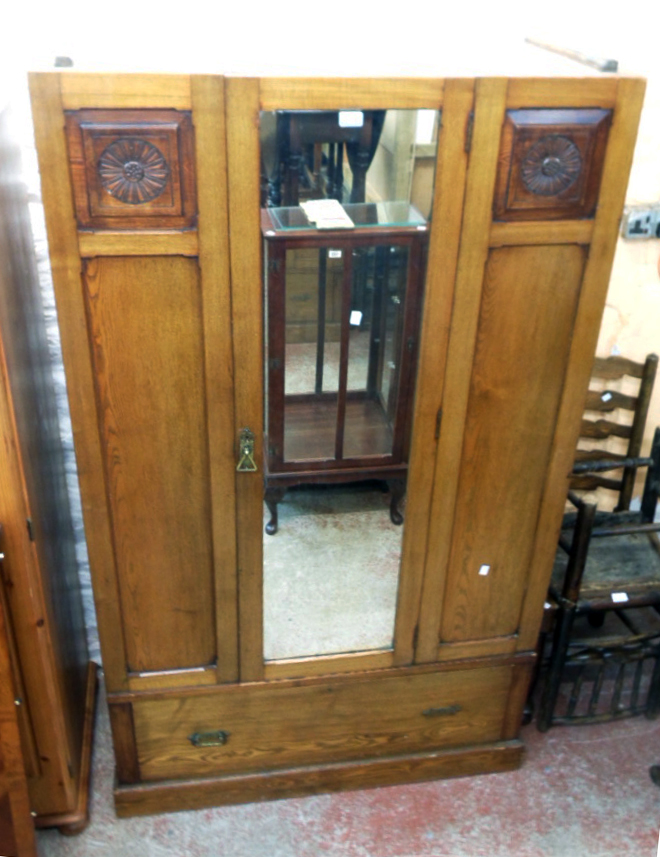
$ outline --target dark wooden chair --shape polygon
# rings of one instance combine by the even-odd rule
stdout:
[[[642,512],[597,512],[596,507],[571,494],[577,508],[570,543],[563,534],[561,546],[567,555],[567,564],[556,563],[555,583],[551,588],[551,596],[557,605],[554,632],[537,721],[538,728],[545,732],[551,725],[581,722],[600,722],[643,713],[652,718],[660,712],[660,624],[655,614],[660,613],[660,523],[652,523],[660,482],[660,430],[656,430],[654,442],[655,464],[649,469]],[[605,621],[584,622],[579,637],[575,632],[579,619],[617,619],[606,628]],[[560,714],[558,703],[563,691],[563,710]]]
[[[621,357],[595,358],[590,387],[587,394],[585,409],[570,487],[574,491],[592,491],[599,488],[607,489],[617,494],[614,511],[629,510],[638,466],[633,460],[639,458],[658,365],[658,356],[650,353],[643,364]],[[627,381],[639,384],[635,394],[608,388],[608,381]],[[631,418],[618,421],[605,418],[615,412],[631,414]],[[619,450],[615,452],[604,448],[604,444],[610,445],[613,438],[619,439]],[[606,467],[602,462],[616,464],[621,473],[616,479],[610,473],[615,467]]]
[[[555,610],[553,639],[545,669],[545,681],[536,723],[542,732],[555,724],[604,721],[642,713],[655,717],[660,706],[660,523],[654,523],[660,485],[660,428],[655,432],[650,458],[639,456],[658,358],[651,354],[642,365],[620,358],[596,359],[593,378],[611,380],[629,376],[640,382],[637,395],[610,389],[590,389],[586,406],[587,412],[630,412],[633,418],[620,423],[610,419],[585,417],[582,426],[582,442],[576,456],[569,499],[576,511],[565,514],[549,598]],[[604,488],[617,493],[613,511],[601,511],[576,492]],[[635,475],[640,467],[648,468],[640,511],[630,511]],[[586,443],[612,437],[621,438],[623,450],[615,452],[595,446],[584,448]],[[617,479],[612,476],[612,470],[621,473]]]
[[[354,111],[362,116],[361,121],[354,126],[345,126],[340,121],[340,111],[302,111],[285,111],[262,115],[262,167],[265,202],[270,206],[297,206],[302,198],[333,198],[343,202],[344,174],[344,150],[352,173],[350,203],[365,202],[366,175],[375,153],[382,132],[386,111],[380,110]]]

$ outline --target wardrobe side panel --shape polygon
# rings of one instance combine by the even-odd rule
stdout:
[[[99,432],[103,453],[129,671],[142,672],[200,666],[213,662],[215,647],[208,449],[206,432],[202,306],[197,261],[182,257],[113,257],[89,260],[83,270],[89,338],[95,374]]]
[[[464,438],[441,641],[468,641],[513,634],[517,631],[539,509],[553,438],[586,255],[579,245],[504,247],[491,250],[486,267]]]

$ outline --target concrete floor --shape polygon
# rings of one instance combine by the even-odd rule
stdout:
[[[660,761],[660,722],[637,718],[600,726],[559,727],[542,736],[532,724],[522,729],[527,752],[523,767],[515,772],[280,801],[132,819],[116,820],[112,805],[113,765],[107,714],[102,694],[95,748],[91,825],[81,836],[67,839],[54,830],[37,834],[40,857],[262,857],[478,857],[656,857],[660,822],[660,789],[650,781],[649,764]]]

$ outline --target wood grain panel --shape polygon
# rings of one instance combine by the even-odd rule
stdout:
[[[339,679],[313,686],[281,687],[266,685],[244,688],[242,693],[218,693],[214,696],[134,701],[135,732],[142,778],[148,780],[247,771],[332,761],[384,756],[442,746],[446,748],[500,738],[512,670],[510,665],[440,673],[369,678],[349,682]],[[223,746],[194,747],[188,736],[218,730],[229,733]]]
[[[472,640],[516,633],[535,534],[536,523],[554,432],[585,259],[585,250],[574,245],[562,246],[505,248],[491,251],[486,268],[464,440],[441,639],[449,641]],[[489,566],[488,574],[479,574],[483,566]]]
[[[103,447],[129,668],[135,671],[161,670],[208,664],[215,659],[215,650],[207,436],[205,410],[203,335],[201,299],[196,261],[181,257],[98,258],[85,264],[84,282],[97,387],[99,426]]]

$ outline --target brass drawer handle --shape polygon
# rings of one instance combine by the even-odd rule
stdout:
[[[458,705],[445,706],[447,707],[431,708],[427,709],[422,712],[423,716],[430,717],[454,715],[458,713],[462,710],[462,706]]]
[[[220,730],[212,732],[196,732],[189,736],[190,742],[196,747],[209,747],[225,745],[228,741],[230,733]]]

